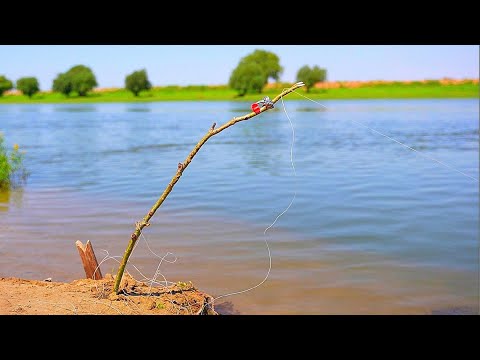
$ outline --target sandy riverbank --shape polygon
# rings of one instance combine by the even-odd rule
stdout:
[[[90,279],[76,280],[70,283],[29,280],[10,277],[0,278],[0,315],[47,315],[51,314],[60,315],[82,315],[91,314],[98,315],[102,314],[109,315],[184,315],[217,314],[210,305],[211,297],[195,288],[192,283],[179,283],[166,287],[151,287],[147,284],[139,282],[128,276],[122,280],[124,293],[119,295],[112,294],[113,279],[111,275],[107,274],[104,279],[95,281]]]

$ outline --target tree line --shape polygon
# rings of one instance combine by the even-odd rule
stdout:
[[[241,59],[236,67],[232,72],[229,79],[228,85],[237,92],[237,96],[241,97],[249,93],[261,93],[270,79],[278,81],[283,71],[279,57],[272,52],[258,49]],[[79,96],[86,96],[92,89],[98,85],[93,71],[85,65],[75,65],[67,71],[57,75],[52,84],[52,90],[68,97],[74,92]],[[15,84],[4,76],[0,74],[0,97],[6,91],[15,88],[30,98],[40,90],[39,83],[36,77],[24,77],[17,80]],[[296,81],[304,81],[307,93],[316,83],[326,81],[327,71],[317,66],[310,67],[306,65],[298,69]],[[141,91],[146,91],[152,88],[145,68],[127,75],[125,79],[125,88],[132,92],[134,96],[138,96]]]

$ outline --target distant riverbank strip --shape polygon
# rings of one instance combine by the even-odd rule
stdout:
[[[248,94],[242,97],[238,97],[236,91],[225,85],[210,85],[170,86],[154,87],[150,90],[142,92],[136,97],[130,92],[124,89],[116,88],[96,88],[86,96],[79,96],[75,95],[67,97],[61,94],[48,91],[38,92],[31,99],[17,91],[6,92],[0,99],[0,104],[27,104],[50,103],[95,103],[118,102],[146,102],[169,101],[257,101],[266,96],[274,97],[284,88],[289,87],[291,83],[271,83],[266,86],[261,94]],[[479,79],[442,79],[440,80],[405,81],[342,81],[317,83],[307,94],[304,89],[298,90],[298,92],[315,100],[346,99],[401,99],[424,98],[479,98]],[[289,96],[290,100],[295,99],[300,100],[305,99],[300,95],[294,93]]]

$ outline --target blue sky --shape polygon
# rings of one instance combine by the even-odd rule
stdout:
[[[240,58],[257,49],[263,49],[277,53],[284,70],[280,80],[290,82],[295,81],[296,72],[303,65],[317,65],[327,69],[328,80],[405,80],[438,79],[443,77],[460,78],[479,78],[479,47],[475,45],[107,45],[0,45],[0,75],[4,75],[15,81],[22,76],[36,76],[42,89],[50,89],[52,82],[56,75],[77,64],[83,64],[91,67],[95,74],[100,87],[123,87],[125,76],[135,70],[145,68],[153,85],[226,84],[231,72],[237,65]]]

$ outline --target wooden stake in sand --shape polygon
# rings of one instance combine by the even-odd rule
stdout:
[[[84,270],[87,278],[90,279],[99,280],[103,278],[101,271],[94,253],[93,247],[89,239],[84,247],[83,243],[77,239],[76,243],[75,243],[83,264]]]

